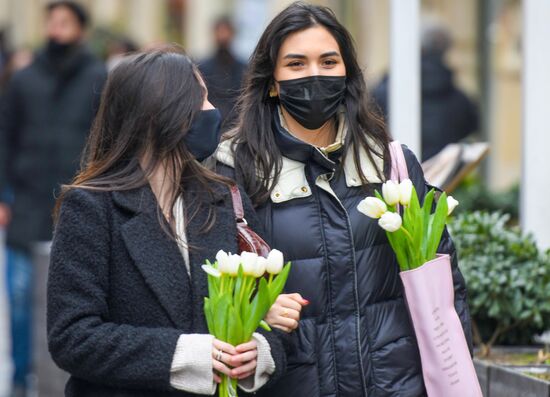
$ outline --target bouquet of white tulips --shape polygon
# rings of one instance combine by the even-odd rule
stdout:
[[[236,346],[250,341],[255,330],[260,326],[267,330],[271,330],[268,325],[263,319],[283,289],[290,270],[290,261],[285,266],[283,255],[280,251],[273,249],[266,258],[246,251],[239,255],[219,251],[216,256],[216,262],[212,264],[208,261],[201,267],[208,275],[208,283],[209,297],[205,298],[204,305],[204,311],[209,331],[213,335],[218,339]],[[224,375],[218,390],[220,397],[231,396],[237,396],[236,379],[230,379]],[[267,271],[268,277],[264,277]]]
[[[437,253],[447,218],[458,204],[456,200],[442,192],[432,212],[435,196],[435,189],[430,190],[426,195],[422,207],[412,183],[409,179],[403,179],[400,183],[390,180],[382,185],[382,194],[375,192],[376,197],[367,197],[358,206],[358,210],[368,216],[377,219],[380,226],[385,229],[390,245],[395,253],[401,270],[400,276],[407,305],[418,344],[425,387],[429,396],[461,397],[465,396],[482,397],[481,391],[460,320],[455,309],[453,279],[449,254]],[[401,215],[399,206],[404,207]]]
[[[382,194],[376,191],[376,197],[368,197],[360,202],[358,210],[369,217],[377,219],[379,224],[386,232],[390,244],[396,255],[401,271],[416,269],[427,262],[436,258],[436,254],[446,222],[447,218],[458,204],[454,198],[442,193],[437,203],[435,210],[432,214],[432,206],[434,202],[435,190],[430,190],[425,198],[423,206],[421,206],[415,189],[410,179],[405,179],[399,184],[391,180],[382,185]],[[398,210],[399,205],[404,207],[402,217]]]

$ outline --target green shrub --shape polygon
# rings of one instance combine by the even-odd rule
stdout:
[[[529,339],[536,332],[550,326],[550,252],[540,253],[531,235],[523,236],[518,228],[507,226],[511,215],[500,213],[475,212],[460,214],[450,222],[450,229],[457,248],[460,266],[465,278],[469,293],[469,302],[473,323],[474,341],[481,346],[484,353],[488,354],[492,346],[521,327],[522,332],[530,329]]]

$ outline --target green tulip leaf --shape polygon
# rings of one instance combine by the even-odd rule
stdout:
[[[204,300],[204,310],[205,316],[207,323],[208,329],[211,334],[215,333],[215,329],[214,320],[212,313],[210,302],[209,298],[205,297]]]
[[[412,226],[411,234],[413,238],[413,246],[411,247],[414,254],[414,267],[422,266],[421,249],[422,241],[424,236],[423,229],[424,223],[422,217],[422,213],[419,202],[418,196],[416,190],[413,185],[410,205],[407,210],[411,211],[412,217]]]
[[[264,320],[262,320],[259,325],[262,328],[267,331],[272,331],[272,330],[268,323]]]
[[[444,228],[446,223],[447,217],[448,208],[447,201],[447,196],[444,192],[439,198],[437,204],[435,213],[431,221],[431,225],[429,233],[428,242],[427,255],[426,260],[429,261],[435,259],[437,250],[439,246]]]
[[[240,307],[242,303],[241,294],[244,285],[244,280],[242,264],[239,264],[238,271],[235,284],[233,302],[236,307]]]
[[[291,266],[291,262],[288,262],[281,271],[275,278],[269,287],[269,298],[270,306],[272,305],[283,290],[289,274]]]
[[[239,312],[235,307],[231,305],[228,309],[227,330],[227,337],[226,341],[231,344],[235,346],[244,342],[243,337],[243,325],[240,317]]]
[[[250,315],[245,319],[244,336],[247,341],[251,337],[253,333],[258,327],[260,322],[264,318],[268,311],[271,305],[269,298],[269,291],[267,286],[267,282],[265,278],[261,278],[259,284],[258,290],[252,302],[251,306]]]
[[[426,195],[424,200],[424,204],[422,210],[423,226],[422,230],[423,230],[422,242],[421,251],[422,262],[427,262],[427,250],[429,238],[429,230],[431,214],[435,191],[436,190],[432,189]]]
[[[409,261],[407,255],[407,248],[408,244],[404,233],[401,229],[391,233],[386,231],[386,235],[391,246],[396,256],[400,269],[403,271],[409,270]]]
[[[223,341],[227,341],[227,330],[228,312],[230,305],[230,301],[228,295],[222,295],[214,307],[215,325],[215,332],[214,336],[219,339]]]

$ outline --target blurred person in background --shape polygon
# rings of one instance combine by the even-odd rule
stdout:
[[[229,17],[222,17],[215,22],[214,27],[214,35],[216,46],[215,52],[211,57],[200,63],[199,67],[208,87],[209,99],[221,112],[223,121],[222,129],[225,130],[235,121],[236,117],[235,107],[241,88],[244,73],[246,69],[246,64],[236,58],[231,48],[235,34],[235,29]]]
[[[11,343],[10,312],[9,310],[6,275],[5,228],[9,221],[9,214],[8,207],[2,204],[10,201],[10,196],[9,192],[6,188],[0,195],[0,228],[0,397],[8,396],[11,391],[13,372],[13,365],[11,357],[12,348]],[[11,53],[7,51],[1,50],[4,55],[2,69],[0,72],[0,108],[5,97],[4,93],[8,82],[13,74],[26,67],[32,62],[33,56],[32,50],[24,49],[20,49]]]
[[[62,183],[68,183],[78,168],[79,157],[92,122],[106,76],[105,67],[91,53],[85,44],[85,33],[89,20],[86,10],[74,1],[57,1],[46,5],[46,44],[37,54],[31,65],[15,73],[10,80],[5,92],[0,113],[0,191],[10,190],[13,194],[13,202],[0,202],[0,219],[7,228],[7,273],[13,344],[13,357],[15,368],[13,396],[22,396],[26,394],[31,366],[31,333],[33,273],[32,250],[36,243],[50,241],[52,237],[52,217],[56,192]]]
[[[425,19],[422,26],[421,39],[422,43],[421,64],[421,104],[422,159],[424,161],[439,153],[447,144],[459,142],[477,130],[479,126],[477,106],[456,86],[453,80],[453,72],[446,63],[445,57],[452,45],[452,38],[445,26],[435,20]],[[389,77],[387,74],[373,92],[375,99],[386,119],[391,117],[389,105]]]

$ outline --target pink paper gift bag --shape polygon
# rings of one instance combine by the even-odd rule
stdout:
[[[483,397],[461,323],[454,306],[454,293],[450,259],[449,255],[438,255],[436,259],[428,262],[416,269],[400,273],[409,311],[419,348],[425,386],[429,397]]]

